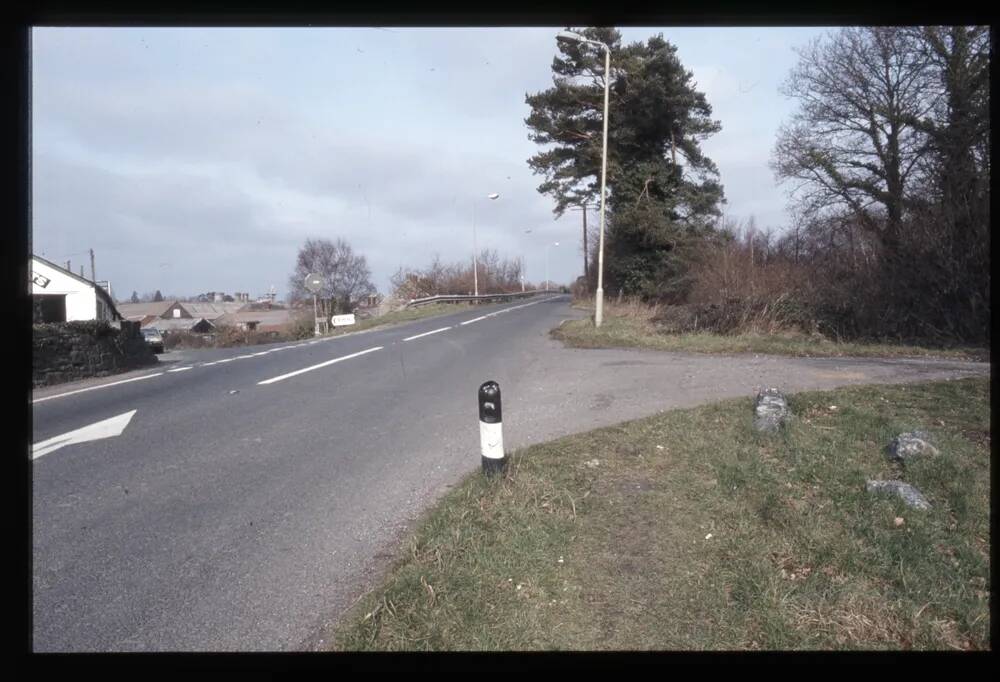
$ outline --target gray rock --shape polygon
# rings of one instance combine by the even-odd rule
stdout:
[[[767,433],[777,432],[786,420],[789,413],[787,400],[783,394],[775,388],[764,388],[756,395],[754,426],[756,430]]]
[[[889,494],[893,494],[899,496],[910,507],[923,510],[929,510],[931,506],[918,489],[907,483],[897,480],[881,481],[883,480],[868,480],[866,484],[866,489],[868,493]]]
[[[898,462],[904,462],[923,455],[938,455],[939,451],[929,442],[930,438],[929,434],[923,431],[914,431],[900,434],[891,441],[886,448],[889,459]]]

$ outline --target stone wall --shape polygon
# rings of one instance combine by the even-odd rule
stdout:
[[[119,325],[95,321],[42,324],[33,324],[33,385],[37,387],[57,384],[84,378],[105,376],[157,363],[157,359],[139,331],[139,323],[123,321]]]

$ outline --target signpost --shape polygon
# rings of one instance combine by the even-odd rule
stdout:
[[[304,287],[314,293],[314,321],[315,327],[314,336],[320,336],[317,300],[317,294],[322,288],[324,283],[322,278],[319,274],[311,273],[305,278]]]
[[[332,316],[331,321],[332,325],[335,327],[339,326],[352,325],[356,323],[355,316],[354,314],[346,314],[344,315],[338,315]]]

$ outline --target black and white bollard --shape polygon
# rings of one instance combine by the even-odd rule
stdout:
[[[507,464],[503,446],[502,429],[501,396],[499,385],[494,381],[487,381],[480,386],[478,391],[482,468],[484,474],[490,475],[503,472]]]

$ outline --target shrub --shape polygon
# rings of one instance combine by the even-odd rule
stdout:
[[[805,264],[800,265],[774,248],[769,233],[757,233],[750,227],[741,234],[731,227],[725,238],[705,243],[697,255],[697,266],[693,269],[687,306],[670,306],[658,319],[658,323],[671,331],[684,332],[705,331],[723,334],[817,333],[820,327],[815,298],[814,275]]]
[[[252,345],[257,342],[257,332],[243,330],[238,327],[225,325],[217,327],[215,342],[216,347],[226,348],[230,347],[246,345]]]
[[[214,346],[214,340],[211,335],[206,335],[184,331],[176,331],[174,332],[169,332],[163,335],[165,349],[182,348],[202,348]]]
[[[73,321],[62,323],[57,323],[73,331],[89,335],[95,338],[103,338],[115,335],[120,331],[116,327],[112,327],[107,321],[99,320],[89,320],[85,321]]]
[[[307,316],[297,316],[287,328],[285,333],[289,340],[300,340],[312,337],[315,331],[315,323]]]

